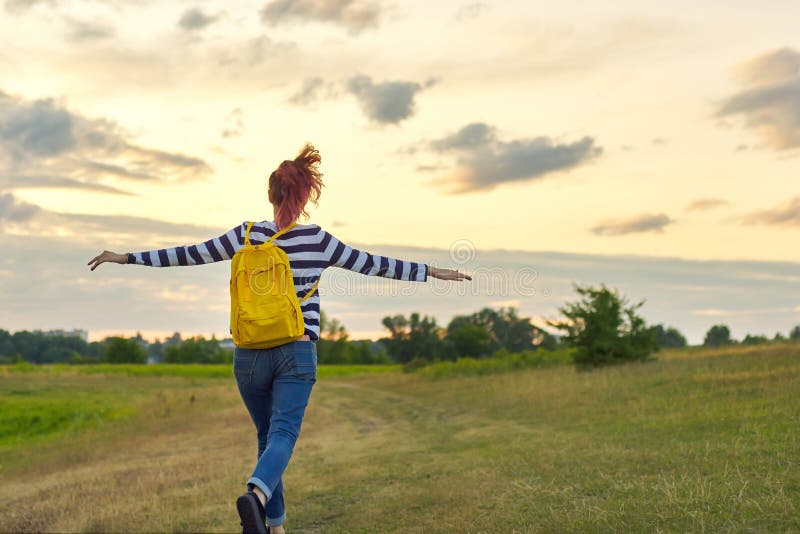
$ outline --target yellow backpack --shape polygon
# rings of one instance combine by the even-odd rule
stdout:
[[[234,343],[241,348],[270,348],[294,341],[304,334],[304,321],[299,304],[309,298],[317,288],[319,279],[302,300],[298,300],[288,257],[285,252],[272,242],[276,238],[296,225],[292,224],[280,230],[262,245],[252,245],[248,236],[254,223],[249,221],[244,238],[244,246],[234,254],[231,264],[230,292],[231,298],[231,331]]]

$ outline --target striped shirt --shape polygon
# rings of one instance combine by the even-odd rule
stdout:
[[[381,256],[358,250],[343,243],[316,224],[298,224],[290,230],[277,237],[274,241],[288,256],[298,299],[302,299],[319,279],[324,269],[331,266],[343,268],[363,274],[407,281],[427,281],[429,265]],[[133,253],[128,254],[128,263],[157,267],[198,265],[232,259],[233,255],[244,246],[243,238],[248,222],[246,221],[221,236],[193,245]],[[305,324],[305,332],[313,342],[319,339],[320,323],[320,298],[318,290],[300,305]],[[274,221],[261,221],[254,224],[250,233],[251,244],[262,244],[278,231]]]

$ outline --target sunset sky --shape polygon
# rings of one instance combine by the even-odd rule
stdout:
[[[728,322],[736,334],[773,333],[800,322],[800,67],[800,3],[795,1],[617,2],[448,1],[294,0],[204,2],[5,0],[0,17],[0,329],[85,328],[95,337],[115,332],[227,334],[227,265],[159,270],[135,266],[104,265],[91,274],[84,263],[103,249],[125,252],[198,242],[221,234],[245,220],[273,218],[266,197],[266,178],[282,159],[292,158],[305,141],[312,141],[322,154],[326,188],[310,219],[349,244],[411,260],[472,269],[535,270],[542,285],[534,296],[511,289],[502,295],[438,296],[429,286],[410,296],[355,299],[322,290],[322,308],[343,321],[356,337],[381,335],[380,316],[414,310],[435,314],[440,323],[484,305],[512,304],[537,320],[553,315],[574,281],[614,283],[634,299],[648,299],[647,320],[673,323],[696,343],[711,323]],[[469,260],[459,264],[448,250],[468,248]]]

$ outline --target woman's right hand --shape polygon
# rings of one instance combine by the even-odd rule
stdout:
[[[106,250],[96,257],[89,261],[87,265],[92,265],[91,270],[94,271],[96,267],[105,262],[110,262],[122,264],[127,264],[127,260],[128,258],[127,254],[120,254],[109,251]]]
[[[456,270],[446,269],[428,266],[428,276],[445,280],[460,281],[465,279],[470,281],[473,279],[468,275],[460,272]]]

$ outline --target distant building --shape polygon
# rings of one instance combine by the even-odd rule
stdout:
[[[232,339],[233,338],[225,338],[219,341],[219,347],[225,350],[233,351],[235,349],[235,345]]]
[[[53,336],[72,337],[78,337],[88,342],[88,331],[80,329],[67,330],[59,329],[45,331],[43,334]]]

